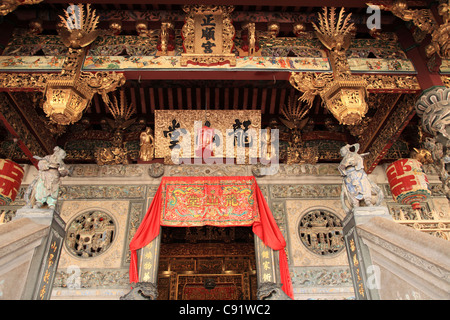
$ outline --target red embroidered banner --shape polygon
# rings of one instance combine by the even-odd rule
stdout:
[[[219,226],[248,226],[259,219],[258,207],[255,195],[255,180],[238,178],[216,179],[205,179],[201,177],[187,180],[173,179],[164,179],[161,185],[163,202],[162,206],[161,225],[166,226],[202,226],[206,225]]]
[[[139,281],[137,262],[137,251],[147,245],[158,236],[161,226],[198,226],[203,225],[226,226],[252,226],[252,230],[264,243],[272,249],[279,252],[279,266],[283,291],[293,299],[293,291],[285,250],[286,242],[273,217],[269,207],[254,177],[163,177],[160,185],[144,218],[130,243],[131,258],[129,273],[130,283]]]

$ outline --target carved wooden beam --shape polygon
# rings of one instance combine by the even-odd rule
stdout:
[[[6,93],[0,93],[0,119],[3,123],[12,136],[18,139],[17,143],[20,148],[28,158],[31,162],[31,163],[37,167],[37,160],[33,158],[33,155],[44,155],[46,152],[40,145],[33,134],[29,130],[22,118],[15,108],[11,103]]]
[[[0,91],[44,91],[49,73],[0,73]]]
[[[370,95],[368,101],[369,105],[373,108],[377,108],[375,115],[371,118],[369,123],[367,127],[361,135],[358,142],[360,144],[361,152],[363,153],[367,152],[372,142],[375,140],[381,129],[385,124],[386,122],[390,120],[389,116],[397,104],[402,94],[396,93],[391,94],[384,94]]]
[[[36,105],[42,97],[37,96],[38,93],[34,93],[37,101],[33,101],[31,93],[21,92],[8,92],[9,97],[14,104],[17,110],[21,115],[24,122],[45,151],[45,154],[49,154],[53,153],[53,149],[56,145],[56,141],[51,132],[49,131],[47,123],[36,111]]]
[[[368,151],[370,154],[365,159],[365,167],[367,173],[371,173],[383,158],[390,148],[398,138],[406,126],[415,114],[415,106],[416,94],[408,94],[402,99],[395,110],[389,115],[389,119],[381,130],[380,130]]]

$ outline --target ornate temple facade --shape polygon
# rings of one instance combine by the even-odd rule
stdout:
[[[91,1],[70,5],[60,0],[2,1],[1,12],[0,102],[0,299],[130,299],[175,300],[341,299],[450,299],[450,173],[450,52],[448,48],[450,8],[446,1],[343,1],[334,9],[335,1],[229,1],[225,4],[215,1],[194,5],[187,1],[166,1],[150,4],[145,1]]]

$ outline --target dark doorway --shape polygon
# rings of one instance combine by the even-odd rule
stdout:
[[[205,226],[201,227],[162,227],[159,264],[158,287],[158,300],[256,300],[256,291],[257,287],[254,236],[251,227],[220,227]]]

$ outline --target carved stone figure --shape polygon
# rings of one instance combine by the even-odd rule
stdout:
[[[448,164],[450,163],[450,147],[444,147],[441,143],[437,142],[435,138],[429,138],[425,138],[424,146],[431,154],[433,162],[433,165],[436,169],[443,186],[446,197],[450,200],[450,176],[448,168]],[[443,152],[445,148],[445,153]]]
[[[36,156],[33,157],[38,160],[38,175],[29,186],[25,194],[24,198],[26,202],[26,207],[41,208],[46,203],[50,209],[54,208],[57,201],[60,183],[60,178],[69,175],[69,170],[63,161],[66,156],[66,152],[58,146],[55,146],[53,155],[48,155],[43,158]]]
[[[341,156],[343,157],[338,168],[343,178],[343,182],[341,198],[344,208],[348,213],[352,208],[360,206],[360,201],[364,201],[366,206],[380,205],[384,197],[380,188],[369,179],[364,169],[363,157],[369,154],[368,153],[362,154],[358,154],[359,144],[357,143],[352,145],[346,145],[340,149]],[[349,201],[351,207],[346,207],[345,200]],[[376,197],[376,201],[371,200],[373,193]],[[353,146],[356,151],[349,151]]]
[[[139,282],[137,283],[132,283],[132,290],[128,293],[121,297],[120,296],[120,300],[156,300],[157,296],[157,290],[156,285],[150,282]]]
[[[264,282],[258,287],[257,296],[259,300],[292,300],[281,288],[282,286],[283,285],[271,282]]]
[[[153,131],[150,127],[146,127],[146,130],[141,133],[140,136],[140,148],[139,159],[143,161],[150,161],[154,159],[154,142]]]

